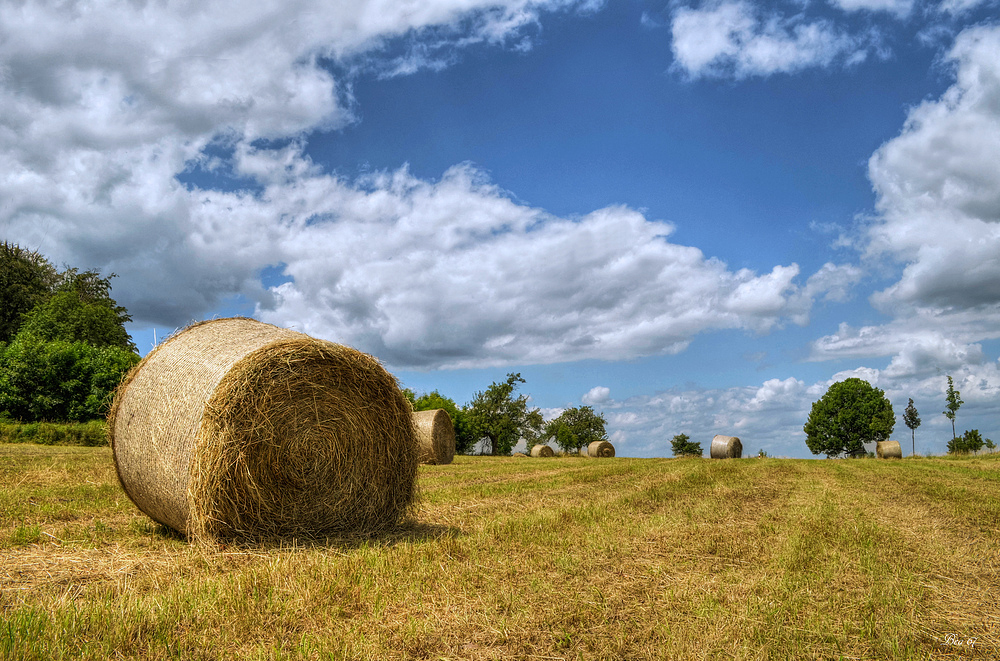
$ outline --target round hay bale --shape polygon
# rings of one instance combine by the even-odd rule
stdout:
[[[151,351],[129,374],[118,389],[109,418],[109,434],[118,477],[127,495],[147,516],[194,539],[259,540],[284,537],[318,537],[345,531],[375,531],[394,526],[410,513],[415,497],[417,453],[411,408],[395,380],[376,359],[350,348],[243,317],[198,323],[178,333]]]
[[[594,441],[587,446],[587,456],[598,458],[613,458],[615,455],[615,448],[609,441]]]
[[[534,458],[547,458],[554,457],[555,453],[551,447],[545,444],[536,444],[531,449],[530,456]]]
[[[876,454],[878,458],[883,459],[897,458],[902,459],[902,452],[900,443],[897,441],[888,440],[890,441],[881,441],[876,443]]]
[[[420,463],[431,464],[448,464],[452,462],[455,453],[456,439],[453,423],[449,414],[443,408],[425,411],[417,411],[413,413],[413,418],[419,453],[418,458]]]
[[[713,437],[710,448],[710,457],[714,459],[741,458],[742,454],[742,445],[740,439],[737,437],[717,435]]]

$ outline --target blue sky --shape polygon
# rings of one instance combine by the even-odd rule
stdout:
[[[117,273],[113,295],[133,313],[131,331],[141,350],[191,321],[240,313],[357,347],[380,358],[407,388],[438,391],[462,403],[509,372],[521,372],[533,403],[551,417],[567,406],[590,404],[603,413],[620,456],[668,456],[673,435],[684,432],[706,447],[715,433],[739,435],[747,452],[809,457],[802,430],[809,408],[833,382],[858,375],[885,391],[898,415],[894,437],[910,445],[901,414],[911,396],[923,416],[916,451],[942,453],[951,430],[943,412],[946,375],[953,375],[965,401],[956,425],[1000,440],[1000,13],[996,0],[830,0],[820,3],[427,0],[419,3],[220,2],[204,8],[170,0],[142,7],[121,1],[74,5],[72,11],[33,1],[0,7],[0,223],[4,238],[41,251],[56,263]]]

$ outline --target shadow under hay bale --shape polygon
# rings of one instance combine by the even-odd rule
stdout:
[[[531,449],[530,456],[534,458],[547,458],[554,457],[555,453],[551,447],[545,444],[536,444]]]
[[[453,423],[449,414],[443,408],[425,411],[417,411],[413,413],[414,424],[419,452],[419,462],[426,464],[448,464],[452,462],[455,454],[456,437]]]
[[[713,437],[710,448],[710,458],[715,459],[738,458],[742,458],[742,443],[738,437],[719,435]]]
[[[597,458],[611,458],[615,457],[615,448],[609,441],[594,441],[586,447],[586,456]]]
[[[264,540],[285,537],[317,537],[344,532],[376,532],[399,524],[411,511],[415,496],[417,452],[411,407],[393,378],[376,359],[350,348],[249,319],[235,318],[198,323],[176,334],[150,352],[126,377],[116,394],[108,423],[116,470],[125,493],[147,516],[194,539]]]
[[[902,458],[902,451],[899,441],[880,441],[876,443],[876,456],[881,459]]]

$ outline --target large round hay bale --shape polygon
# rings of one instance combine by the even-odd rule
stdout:
[[[413,412],[413,417],[419,453],[418,458],[421,463],[430,464],[448,464],[452,462],[455,453],[456,439],[453,422],[446,410],[442,409]]]
[[[374,531],[395,525],[408,514],[415,499],[417,453],[411,408],[394,379],[374,358],[350,348],[249,319],[235,318],[198,323],[171,337],[151,352],[131,371],[118,390],[108,422],[117,474],[128,497],[151,518],[194,539],[263,539],[294,536],[319,537],[346,531]]]
[[[880,441],[876,443],[876,453],[878,458],[882,459],[897,458],[902,459],[902,452],[900,443],[897,441],[888,440],[890,441]]]
[[[534,458],[547,458],[554,457],[555,453],[551,447],[545,444],[536,444],[531,449],[530,456]]]
[[[740,439],[736,437],[721,435],[717,435],[713,437],[710,448],[710,457],[714,459],[741,458],[742,454],[742,445]]]
[[[594,441],[587,446],[587,456],[598,458],[611,458],[615,456],[615,448],[609,441]]]

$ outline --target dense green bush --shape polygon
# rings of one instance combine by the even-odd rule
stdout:
[[[948,454],[964,454],[979,452],[984,446],[990,449],[995,449],[995,444],[989,439],[983,439],[978,429],[968,430],[960,437],[955,437],[947,443]]]
[[[686,434],[676,434],[671,441],[671,445],[674,456],[680,457],[689,456],[703,456],[703,450],[700,442],[696,442],[690,441],[690,437]]]
[[[60,421],[83,422],[103,418],[107,415],[113,393],[122,377],[139,359],[138,355],[117,347],[96,347],[85,342],[45,341],[30,334],[21,333],[13,342],[0,348],[0,413],[9,418],[24,421]]]

